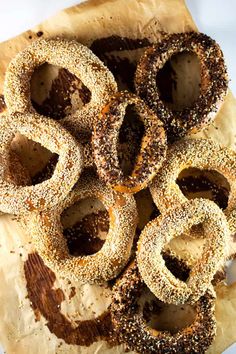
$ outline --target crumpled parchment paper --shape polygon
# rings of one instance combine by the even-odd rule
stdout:
[[[72,283],[56,275],[45,266],[32,245],[30,235],[12,215],[1,215],[0,221],[0,341],[8,354],[39,353],[81,353],[85,354],[104,353],[124,353],[123,345],[113,346],[104,340],[97,340],[89,346],[78,345],[81,335],[79,331],[80,321],[93,319],[104,313],[109,305],[111,292],[110,287],[106,284],[102,286],[81,285],[80,283]],[[143,41],[144,45],[155,41],[165,33],[170,33],[197,30],[183,0],[94,0],[65,10],[34,28],[9,41],[0,44],[0,93],[3,92],[4,73],[11,58],[31,42],[39,37],[61,36],[75,39],[95,49],[97,54],[104,50],[104,44],[95,40],[110,37],[106,44],[111,46],[105,58],[109,64],[119,63],[126,59],[135,63],[143,51],[143,43],[138,50],[133,48],[130,42],[122,41],[120,49],[117,44],[122,37]],[[217,288],[216,312],[217,322],[217,336],[208,353],[220,353],[236,340],[235,322],[236,310],[236,284],[228,286],[222,282]],[[236,99],[229,93],[214,123],[205,130],[197,135],[198,137],[211,138],[235,149],[236,121]],[[28,166],[32,175],[43,167],[50,153],[23,139],[15,140],[14,147]],[[48,81],[46,87],[42,89],[36,80],[44,76],[43,71],[35,74],[32,96],[40,102],[47,96],[53,81],[58,74],[57,68],[51,68],[44,79]],[[172,63],[179,68],[179,81],[183,72],[185,72],[185,82],[180,83],[188,93],[188,85],[192,88],[191,92],[194,93],[193,83],[195,70],[186,75],[186,66],[181,67],[181,63]],[[196,62],[192,58],[190,64],[194,69]],[[120,87],[126,86],[121,78]],[[0,107],[4,112],[4,104]],[[87,338],[89,331],[87,327]]]

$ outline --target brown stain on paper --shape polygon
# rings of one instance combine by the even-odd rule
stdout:
[[[45,116],[48,116],[56,120],[60,120],[70,113],[72,102],[71,104],[71,99],[72,95],[76,92],[80,98],[83,105],[89,102],[91,98],[91,93],[87,87],[81,82],[81,80],[67,70],[68,69],[61,68],[58,73],[58,76],[52,81],[52,85],[49,92],[48,97],[40,104],[33,100],[32,99],[32,103],[37,112]],[[43,82],[40,84],[44,84]]]
[[[45,265],[41,257],[36,253],[30,253],[24,265],[24,269],[29,300],[36,316],[36,320],[40,320],[40,314],[47,320],[46,324],[51,333],[55,334],[59,338],[64,340],[67,344],[83,346],[88,346],[99,340],[106,340],[112,344],[112,325],[109,311],[104,312],[103,314],[91,320],[80,321],[76,321],[76,327],[72,323],[61,311],[61,304],[65,299],[64,292],[59,288],[55,289],[54,284],[56,277],[53,271]]]
[[[136,68],[137,63],[131,62],[129,58],[119,56],[118,53],[124,51],[130,51],[142,48],[145,48],[151,45],[150,41],[146,38],[140,39],[134,39],[125,37],[121,37],[117,35],[113,35],[105,38],[96,39],[92,44],[90,48],[105,64],[113,74],[116,80],[126,85],[129,90],[134,91],[134,76]]]

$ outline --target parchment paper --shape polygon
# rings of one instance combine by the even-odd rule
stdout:
[[[88,347],[67,343],[73,343],[75,339],[76,329],[79,325],[77,321],[95,318],[105,312],[110,302],[111,289],[105,284],[101,287],[72,283],[53,274],[43,263],[37,255],[31,241],[30,235],[12,215],[2,215],[0,220],[0,341],[8,354],[40,353],[124,353],[124,346],[112,346],[103,340],[98,340]],[[147,39],[151,42],[155,41],[166,32],[170,33],[197,30],[183,0],[101,0],[92,1],[64,10],[35,28],[9,41],[0,44],[0,94],[2,90],[5,70],[11,58],[33,40],[39,37],[61,36],[69,38],[75,38],[82,43],[90,45],[97,39],[113,36],[127,37],[134,39]],[[228,286],[222,282],[217,288],[216,314],[217,320],[217,338],[207,353],[220,353],[236,340],[235,322],[236,310],[236,284]],[[235,149],[236,121],[235,123],[236,102],[231,93],[229,93],[214,123],[204,131],[196,135],[207,138],[212,138]],[[20,144],[15,142],[15,147],[29,166],[32,175],[42,167],[50,154],[42,148],[20,140]],[[112,51],[111,55],[121,59],[125,57],[135,63],[144,49]],[[67,324],[70,328],[70,336],[66,334],[65,322],[61,323],[61,338],[56,337],[53,323],[68,320]],[[52,314],[44,317],[44,309],[31,301],[33,292],[40,294],[43,306],[48,307],[45,311]],[[56,74],[54,68],[53,73],[47,75],[49,88]],[[38,101],[49,92],[45,89],[42,94],[38,94]],[[36,96],[39,89],[37,85],[32,95]],[[32,290],[30,294],[29,285]]]

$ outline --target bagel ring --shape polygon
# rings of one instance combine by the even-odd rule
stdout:
[[[126,91],[124,91],[115,95],[103,109],[101,114],[95,125],[92,141],[95,161],[99,176],[117,191],[124,193],[135,193],[147,186],[160,167],[165,157],[167,146],[165,132],[162,123],[156,116],[145,104],[142,100],[133,94]],[[134,105],[144,125],[145,133],[141,143],[140,153],[136,158],[135,165],[131,175],[125,176],[120,167],[117,150],[117,145],[119,130],[122,124],[125,114],[126,109],[128,105]]]
[[[119,338],[121,342],[125,342],[129,350],[141,353],[151,354],[172,353],[204,353],[207,348],[211,345],[216,333],[215,306],[215,295],[211,287],[199,299],[194,305],[196,313],[193,323],[173,334],[166,330],[165,331],[153,329],[149,326],[137,302],[146,286],[139,273],[136,261],[134,261],[129,266],[113,288],[113,297],[110,309],[112,321]],[[174,262],[172,269],[176,272],[181,271],[179,277],[185,280],[183,272],[184,263],[178,260],[178,263]]]
[[[7,213],[11,213],[16,215],[32,211],[38,209],[50,208],[65,198],[68,193],[77,181],[83,168],[83,159],[82,148],[70,134],[56,122],[37,115],[37,117],[33,114],[26,114],[16,113],[8,116],[1,117],[0,124],[0,151],[2,162],[0,172],[0,210]],[[6,175],[9,162],[9,151],[12,140],[17,132],[39,143],[51,151],[60,155],[54,172],[51,178],[39,184],[28,186],[17,186],[6,179]]]
[[[182,170],[192,167],[198,168],[202,170],[214,170],[223,175],[227,180],[230,186],[230,190],[227,208],[223,211],[228,219],[233,219],[233,214],[236,207],[236,156],[235,152],[228,148],[224,147],[213,141],[208,139],[187,139],[175,143],[168,149],[166,159],[163,164],[161,171],[155,177],[150,187],[150,191],[154,202],[161,213],[165,213],[167,209],[168,209],[174,205],[178,205],[187,201],[187,199],[182,192],[176,182],[178,176]],[[233,221],[230,224],[230,232],[234,233],[236,229]]]
[[[195,133],[210,123],[215,117],[226,95],[228,87],[228,81],[227,72],[222,51],[217,43],[205,34],[194,32],[189,32],[185,33],[177,33],[166,36],[147,50],[142,57],[137,67],[135,78],[135,85],[137,94],[149,105],[163,122],[169,139],[175,140],[184,136],[190,133]],[[200,94],[192,107],[185,108],[181,111],[174,111],[167,107],[160,97],[160,93],[156,81],[157,72],[162,69],[165,64],[172,56],[182,52],[191,52],[197,55],[200,62],[201,70],[201,79]]]
[[[205,292],[212,280],[220,265],[222,265],[225,257],[225,250],[229,235],[228,225],[225,216],[219,207],[213,202],[206,199],[195,199],[186,202],[176,208],[171,209],[165,214],[155,219],[146,226],[142,232],[138,242],[137,257],[137,261],[140,273],[145,282],[152,292],[161,300],[167,303],[179,304],[192,303],[198,300]],[[161,253],[165,245],[169,243],[172,239],[182,234],[198,223],[202,223],[206,238],[203,251],[200,257],[193,265],[188,279],[186,283],[176,279],[170,271],[166,267],[163,259]]]
[[[53,209],[46,211],[31,213],[30,219],[26,226],[31,228],[31,234],[35,243],[37,250],[47,265],[63,276],[73,280],[92,283],[98,283],[109,280],[117,276],[126,264],[129,258],[137,224],[137,212],[134,198],[130,195],[122,195],[112,190],[102,182],[88,172],[79,179],[78,183],[62,203],[58,205]],[[69,252],[60,221],[60,217],[63,211],[80,200],[88,197],[96,197],[102,202],[109,213],[110,221],[109,230],[105,242],[100,250],[96,253],[91,255],[74,257]]]
[[[65,127],[73,133],[92,130],[94,120],[99,113],[101,108],[107,101],[110,95],[117,91],[117,86],[114,78],[112,74],[102,62],[94,55],[90,49],[79,43],[74,40],[58,39],[40,39],[34,42],[15,57],[10,63],[5,75],[4,92],[5,101],[9,112],[36,113],[31,103],[31,98],[30,83],[32,75],[35,69],[46,62],[58,66],[65,68],[82,80],[84,85],[91,91],[91,101],[82,108],[60,120]]]

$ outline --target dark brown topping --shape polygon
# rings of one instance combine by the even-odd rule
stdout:
[[[166,129],[169,140],[172,141],[180,138],[191,132],[196,132],[211,122],[215,116],[227,92],[228,86],[228,80],[226,68],[222,52],[218,44],[209,37],[203,34],[195,32],[181,33],[168,35],[147,50],[141,59],[136,71],[135,84],[137,92],[156,113],[163,122]],[[156,79],[157,73],[172,56],[183,51],[193,52],[198,56],[201,66],[201,87],[199,96],[192,107],[187,107],[180,111],[173,111],[167,107],[160,97],[159,90],[157,86]]]
[[[192,324],[185,328],[177,331],[174,335],[167,330],[163,331],[157,331],[150,328],[146,322],[141,306],[137,303],[146,287],[140,276],[135,260],[128,268],[113,289],[113,300],[111,306],[112,321],[120,340],[125,342],[129,350],[133,350],[139,353],[154,354],[173,353],[204,353],[206,349],[210,346],[215,336],[216,330],[216,324],[214,314],[214,297],[211,291],[207,291],[194,306],[197,314]],[[175,272],[183,267],[183,262],[179,263],[176,270],[176,262],[174,262],[174,268],[169,264],[170,269]],[[184,278],[187,276],[184,273]]]
[[[101,115],[96,124],[92,141],[94,150],[94,156],[99,176],[119,192],[134,193],[146,187],[148,183],[154,176],[160,167],[165,156],[166,150],[166,141],[165,132],[160,121],[157,118],[138,97],[126,91],[122,91],[111,99],[107,106],[103,108]],[[126,109],[128,105],[134,105],[145,128],[145,133],[141,140],[140,153],[136,157],[134,167],[131,173],[127,177],[121,169],[117,151],[117,143],[119,129],[123,121]]]

